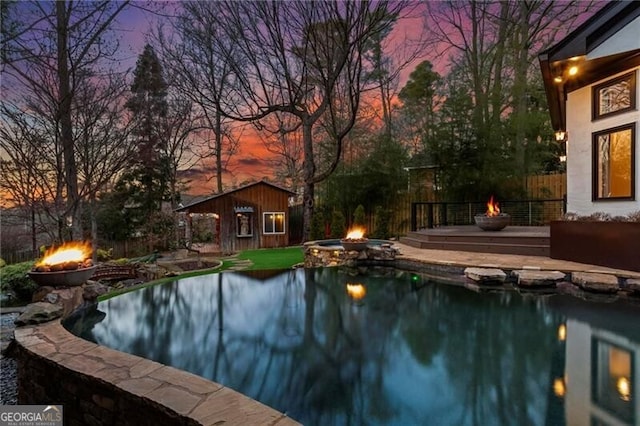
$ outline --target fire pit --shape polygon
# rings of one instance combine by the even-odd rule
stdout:
[[[53,247],[48,250],[42,260],[35,265],[32,271],[27,275],[40,286],[77,286],[87,281],[94,274],[96,267],[92,265],[91,254],[91,244],[88,242],[69,242],[57,247]]]
[[[361,251],[365,250],[369,242],[368,238],[364,238],[364,229],[355,227],[351,229],[347,234],[346,238],[339,240],[345,251]]]
[[[487,205],[487,213],[475,215],[474,218],[476,225],[485,231],[500,231],[508,225],[510,224],[510,215],[505,213],[501,213],[498,202],[494,202],[493,196],[492,195]]]

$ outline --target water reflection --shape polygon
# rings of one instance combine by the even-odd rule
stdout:
[[[380,270],[366,274],[334,268],[272,272],[211,274],[151,287],[101,302],[97,308],[107,316],[92,314],[91,321],[85,320],[82,335],[106,346],[153,359],[222,383],[275,408],[308,425],[500,425],[633,424],[638,421],[637,385],[638,337],[629,330],[639,311],[631,309],[620,322],[628,326],[606,327],[576,312],[597,310],[599,306],[579,305],[557,297],[524,297],[515,292],[478,294],[459,287],[439,284],[413,274],[392,270]]]

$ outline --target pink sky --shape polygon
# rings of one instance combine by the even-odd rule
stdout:
[[[141,53],[146,42],[150,40],[148,34],[157,24],[158,20],[169,19],[171,17],[156,16],[139,8],[131,7],[119,17],[116,28],[121,37],[120,48],[121,65],[123,69],[128,69],[132,72],[135,67],[137,57]],[[265,159],[272,155],[265,148],[262,142],[255,135],[253,131],[244,131],[239,150],[232,158],[228,173],[222,176],[226,186],[231,187],[246,181],[271,177],[273,173],[271,167]],[[215,190],[215,178],[211,179],[211,173],[207,173],[207,164],[185,171],[185,175],[194,180],[189,192],[196,194],[207,194]],[[393,43],[400,43],[407,38],[414,38],[414,34],[421,25],[421,18],[415,17],[398,22],[392,35]],[[405,84],[408,76],[415,66],[413,64],[404,69],[400,75],[398,90]],[[160,4],[161,12],[168,16],[175,13],[175,4],[171,3]],[[416,65],[421,59],[414,61]]]

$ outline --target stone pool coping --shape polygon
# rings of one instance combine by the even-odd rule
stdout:
[[[289,426],[300,424],[285,415],[236,391],[187,372],[140,357],[113,350],[79,338],[68,331],[57,321],[15,329],[21,381],[27,383],[20,390],[19,403],[24,404],[63,404],[66,423],[74,425],[87,424],[103,425],[120,424],[164,424],[171,423],[216,425],[225,424]],[[640,273],[616,270],[535,256],[504,255],[419,249],[393,242],[400,252],[394,261],[384,264],[400,268],[460,274],[465,267],[495,267],[507,270],[557,270],[567,272],[589,272],[610,274],[629,284],[640,285]],[[62,385],[41,384],[50,381],[55,377]],[[126,412],[137,414],[129,419]]]
[[[70,333],[56,320],[47,323],[17,328],[15,333],[18,355],[20,380],[28,382],[20,385],[19,404],[62,404],[66,424],[139,424],[143,418],[145,424],[164,424],[170,423],[212,425],[258,425],[291,426],[300,424],[280,412],[231,389],[193,374],[140,357],[111,349],[82,339]],[[68,386],[75,402],[68,401],[50,393],[64,393]],[[57,376],[62,383],[47,387],[40,382]],[[132,406],[136,414],[129,413]]]

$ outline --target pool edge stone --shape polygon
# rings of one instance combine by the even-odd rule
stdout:
[[[163,424],[178,422],[182,424],[216,424],[233,419],[245,425],[264,424],[264,419],[270,419],[269,424],[292,425],[299,424],[282,413],[231,389],[187,372],[149,360],[92,343],[75,336],[65,329],[59,320],[16,328],[15,337],[19,376],[18,404],[42,404],[61,403],[64,407],[64,422],[70,424],[84,424],[88,415],[98,424],[109,425],[116,423],[126,425],[138,425],[143,418],[146,424]],[[219,409],[231,405],[229,409]]]

